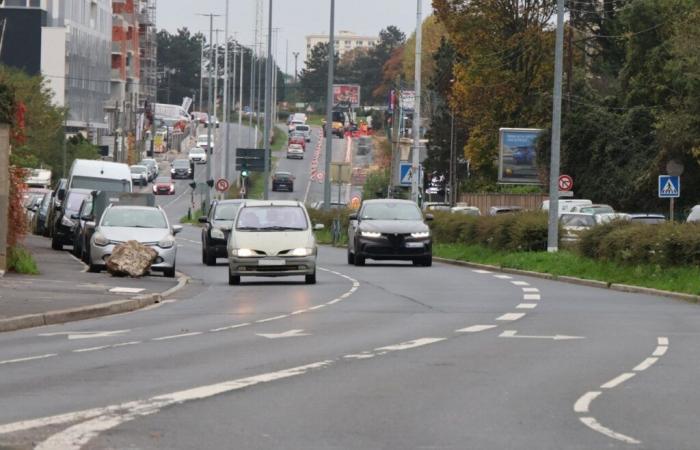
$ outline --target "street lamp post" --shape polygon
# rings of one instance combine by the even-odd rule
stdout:
[[[267,41],[266,73],[265,94],[265,115],[263,139],[264,139],[264,173],[263,177],[264,183],[264,199],[267,200],[269,196],[269,182],[268,184],[269,175],[270,151],[271,115],[272,75],[272,65],[270,59],[272,55],[272,30],[273,8],[273,0],[269,0],[268,34]]]
[[[297,79],[298,69],[297,70],[298,58],[300,53],[298,52],[293,52],[293,55],[295,59],[294,68],[294,81],[295,85],[297,83]]]
[[[229,168],[229,126],[228,122],[229,102],[228,104],[229,96],[229,42],[229,0],[226,0],[225,7],[224,46],[224,75],[223,122],[225,129],[225,135],[223,151],[224,163],[220,173],[228,180]]]
[[[334,65],[334,27],[335,5],[335,0],[331,0],[330,11],[330,25],[328,55],[328,75],[327,88],[326,111],[326,127],[325,131],[326,145],[324,172],[324,210],[330,210],[331,198],[330,170],[332,157],[332,119],[333,97]]]
[[[420,137],[421,115],[421,80],[422,24],[422,0],[417,0],[417,17],[415,51],[415,103],[412,127],[413,146],[412,157],[412,187],[411,191],[413,201],[418,203],[420,199]]]

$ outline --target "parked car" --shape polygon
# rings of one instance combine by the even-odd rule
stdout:
[[[172,162],[171,167],[171,177],[174,179],[194,179],[194,174],[191,164],[190,164],[189,160],[183,159],[177,159]]]
[[[428,214],[424,218],[418,206],[413,201],[393,199],[375,199],[364,201],[359,211],[349,216],[347,259],[348,263],[360,266],[365,264],[366,259],[381,260],[410,260],[415,265],[432,266],[432,241],[430,229],[425,221],[432,220],[432,215]]]
[[[202,263],[211,266],[216,265],[216,257],[227,257],[227,244],[233,223],[239,208],[246,200],[236,199],[234,200],[215,200],[210,207],[208,216],[199,217],[199,222],[203,224],[201,237],[202,247]]]
[[[229,262],[228,281],[231,286],[240,284],[242,276],[270,277],[303,275],[307,284],[316,284],[316,266],[317,248],[313,230],[323,228],[322,224],[312,227],[310,218],[305,208],[301,203],[293,201],[275,201],[255,202],[245,201],[240,207],[236,216],[234,228],[231,233],[227,245]]]
[[[439,202],[424,202],[422,206],[423,211],[450,211],[451,207],[449,203]]]
[[[574,207],[592,206],[593,204],[591,200],[585,199],[573,199],[559,198],[558,201],[559,216],[564,213],[571,212]],[[549,211],[549,207],[550,201],[545,199],[542,203],[541,209],[544,211]]]
[[[144,159],[139,162],[138,165],[143,165],[148,167],[148,172],[149,176],[148,181],[153,181],[159,174],[159,167],[157,161],[154,159],[147,158],[149,159]]]
[[[55,218],[65,197],[68,181],[66,178],[61,178],[58,182],[52,194],[51,202],[48,209],[45,236],[48,237],[52,237],[54,228]]]
[[[274,174],[272,180],[272,191],[277,191],[284,190],[289,192],[293,192],[294,188],[294,183],[295,177],[289,172],[284,172],[280,171],[275,173]]]
[[[153,185],[153,195],[175,195],[175,186],[172,180],[172,178],[168,177],[158,177],[155,181]]]
[[[70,189],[66,194],[66,198],[59,208],[55,216],[55,220],[53,226],[53,230],[51,246],[53,250],[62,250],[64,245],[73,245],[73,235],[74,229],[77,225],[76,221],[73,216],[78,213],[83,201],[91,196],[91,190],[87,189]]]
[[[489,215],[491,216],[521,212],[523,207],[515,206],[492,206],[489,210]]]
[[[191,163],[206,164],[207,160],[207,153],[203,148],[199,147],[195,147],[190,149],[188,154],[188,158]]]
[[[293,132],[289,137],[288,141],[288,145],[295,144],[299,144],[305,151],[306,147],[306,141],[303,135],[304,134]]]
[[[73,230],[73,255],[82,259],[83,256],[86,250],[85,246],[86,242],[84,240],[86,225],[86,223],[92,219],[91,216],[93,201],[92,195],[91,195],[82,201],[79,211],[71,216],[71,219],[75,221],[76,225]]]
[[[632,213],[628,215],[629,219],[632,223],[653,224],[661,224],[666,222],[666,218],[663,214],[647,213]]]
[[[111,206],[106,209],[101,218],[90,241],[90,249],[89,272],[98,272],[103,270],[116,245],[132,240],[153,248],[158,254],[156,261],[151,267],[151,271],[161,271],[167,277],[175,277],[177,247],[174,236],[181,231],[182,225],[170,225],[166,213],[159,207],[137,206]]]
[[[131,175],[131,179],[133,184],[138,184],[142,186],[146,186],[149,181],[149,172],[147,166],[139,165],[130,166]]]
[[[52,172],[51,170],[41,169],[31,169],[30,173],[25,182],[28,188],[49,189],[51,184]]]
[[[69,172],[68,185],[67,189],[82,189],[97,190],[113,192],[132,192],[131,170],[127,164],[98,160],[93,160],[75,159]]]
[[[562,232],[561,241],[569,243],[579,241],[581,232],[588,230],[596,225],[596,220],[594,215],[589,213],[564,213],[559,216],[559,220],[562,228]]]
[[[49,191],[45,193],[34,215],[33,219],[31,223],[31,229],[33,234],[38,235],[44,235],[46,232],[46,222],[48,215],[48,210],[50,206],[53,193]]]
[[[687,222],[691,223],[694,222],[700,222],[700,205],[696,205],[692,207],[690,212],[687,218]]]
[[[595,214],[604,214],[615,213],[614,209],[610,206],[605,204],[593,204],[588,206],[584,205],[579,205],[573,206],[570,210],[570,212],[577,212]]]
[[[625,213],[614,213],[616,212],[608,213],[601,213],[585,212],[581,213],[588,214],[593,214],[595,221],[597,225],[609,223],[615,221],[630,221],[630,216]]]
[[[290,159],[290,158],[303,159],[304,157],[304,150],[300,144],[293,143],[295,144],[289,144],[287,150],[287,158]]]
[[[480,216],[481,214],[480,210],[478,207],[472,206],[455,206],[450,209],[451,212],[456,214],[460,214],[472,216]]]
[[[45,192],[30,192],[25,194],[25,197],[23,201],[23,205],[25,209],[26,219],[26,223],[32,223],[35,215],[38,210],[42,200]]]
[[[310,142],[311,140],[311,128],[309,125],[303,124],[297,124],[294,129],[293,132],[298,133],[302,133],[306,142]]]

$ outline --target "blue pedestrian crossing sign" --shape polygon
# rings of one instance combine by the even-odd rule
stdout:
[[[410,163],[400,163],[400,185],[405,186],[411,186],[413,177],[412,164]]]
[[[658,194],[659,198],[680,198],[680,176],[660,175],[658,179]]]

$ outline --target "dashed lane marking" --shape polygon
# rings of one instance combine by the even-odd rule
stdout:
[[[634,377],[636,373],[628,372],[622,374],[607,382],[600,386],[603,389],[611,389],[617,386]]]
[[[539,293],[539,289],[537,288],[527,287],[523,287],[522,290],[525,293]]]
[[[516,309],[533,309],[537,307],[537,303],[522,303],[518,305],[517,304]]]
[[[524,281],[511,281],[512,284],[518,286],[529,286],[529,283]]]
[[[282,319],[288,317],[288,315],[284,314],[286,315],[280,315],[263,319],[257,320],[256,319],[255,323],[264,323],[276,320]]]
[[[641,363],[636,366],[633,370],[634,371],[638,372],[646,370],[649,368],[658,361],[659,357],[648,357]]]
[[[188,332],[190,333],[185,333],[181,334],[166,336],[154,338],[151,340],[156,341],[162,341],[176,339],[187,337],[197,336],[202,334],[202,332]]]
[[[216,328],[209,330],[209,331],[214,333],[217,332],[229,330],[243,327],[251,325],[250,321],[245,323],[237,324],[222,327]]]
[[[49,354],[39,355],[35,356],[18,358],[1,361],[0,360],[0,365],[10,364],[15,363],[45,359],[53,357],[58,355],[55,353],[51,353]]]
[[[495,319],[498,321],[514,321],[520,319],[526,315],[525,313],[507,313]]]
[[[496,274],[498,275],[494,275],[495,278],[507,280],[512,279],[512,277],[508,275],[500,274]]]
[[[487,270],[476,269],[471,271],[475,272],[473,273],[484,274],[489,274],[493,273]]]
[[[540,300],[541,298],[540,294],[524,294],[523,297],[524,300]]]
[[[461,333],[475,333],[488,330],[491,329],[495,328],[499,325],[474,325],[468,327],[456,330],[456,332]]]
[[[595,431],[614,439],[631,444],[639,444],[642,442],[633,438],[620,433],[614,431],[601,425],[594,417],[581,417],[580,421],[587,426]]]
[[[589,391],[579,398],[576,402],[574,406],[574,411],[578,413],[588,413],[589,409],[590,403],[601,394],[601,391]]]

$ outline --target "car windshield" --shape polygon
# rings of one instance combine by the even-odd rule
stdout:
[[[215,208],[214,215],[214,220],[234,220],[237,212],[240,206],[240,203],[224,203],[219,205]]]
[[[415,221],[422,220],[422,216],[420,211],[416,205],[409,203],[399,203],[384,202],[380,203],[374,203],[366,204],[362,211],[361,220],[410,220]]]
[[[308,229],[308,223],[303,208],[296,206],[261,206],[243,208],[238,217],[236,229],[243,231],[301,231]]]
[[[276,173],[275,175],[275,179],[280,180],[286,180],[290,179],[291,175],[292,174],[284,173]]]
[[[147,168],[144,166],[133,166],[130,168],[132,173],[145,173],[147,172]]]
[[[167,222],[163,214],[159,209],[153,208],[110,208],[105,212],[100,226],[107,227],[122,227],[145,228],[167,228]]]
[[[188,168],[191,166],[190,165],[189,161],[185,160],[175,160],[172,164],[173,168]]]
[[[305,125],[297,125],[296,127],[296,131],[304,132],[309,131],[309,127]]]
[[[583,213],[597,214],[601,214],[614,213],[614,211],[612,207],[604,205],[600,206],[596,206],[582,207],[579,211]]]
[[[156,183],[159,184],[170,184],[172,181],[172,179],[167,177],[160,177],[156,179]]]
[[[90,213],[92,210],[92,200],[88,200],[83,201],[82,206],[80,212],[81,216]]]
[[[82,203],[90,194],[73,192],[68,195],[65,205],[66,210],[73,213],[77,213],[79,210]]]
[[[561,222],[562,226],[567,227],[591,227],[595,225],[595,220],[593,216],[577,215],[569,215],[565,214],[561,216]]]
[[[201,154],[205,153],[204,149],[198,148],[194,148],[190,150],[190,154]]]

